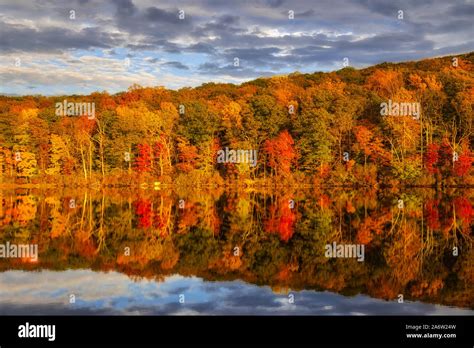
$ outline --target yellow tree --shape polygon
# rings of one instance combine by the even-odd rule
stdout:
[[[62,174],[62,166],[66,159],[70,157],[68,149],[63,139],[59,135],[53,134],[50,137],[50,146],[49,155],[50,153],[49,163],[50,163],[46,173],[51,175],[58,174]]]

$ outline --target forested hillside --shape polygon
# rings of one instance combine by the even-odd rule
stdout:
[[[294,74],[254,80],[240,85],[208,83],[196,88],[185,88],[175,91],[159,87],[147,88],[134,85],[125,92],[110,96],[106,91],[87,95],[0,97],[0,171],[2,184],[42,183],[132,185],[138,183],[214,184],[219,185],[234,183],[255,184],[294,184],[298,183],[340,185],[473,185],[472,173],[474,78],[474,53],[396,64],[386,63],[360,70],[346,68],[332,73]],[[66,112],[70,104],[84,103],[93,103],[94,114],[80,115]],[[241,151],[242,156],[224,155],[218,161],[219,151]],[[254,150],[255,164],[243,157]]]

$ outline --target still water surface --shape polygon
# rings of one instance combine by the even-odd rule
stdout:
[[[474,252],[472,246],[474,214],[474,192],[468,190],[454,191],[442,195],[431,190],[415,190],[404,192],[290,190],[274,192],[207,190],[66,190],[61,193],[27,189],[0,191],[0,243],[38,244],[38,259],[18,258],[0,258],[0,314],[227,314],[300,315],[435,314],[474,315]],[[364,260],[348,257],[327,258],[325,246],[331,243],[364,245]]]

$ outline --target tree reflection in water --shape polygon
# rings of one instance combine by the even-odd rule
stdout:
[[[0,259],[0,271],[15,270],[50,270],[87,269],[119,272],[136,279],[146,278],[159,281],[170,275],[195,276],[211,281],[239,280],[260,286],[269,286],[277,294],[301,290],[326,290],[348,296],[362,294],[379,299],[396,300],[400,293],[408,300],[474,309],[474,257],[472,245],[474,214],[474,191],[463,190],[440,194],[432,190],[413,190],[409,192],[385,191],[353,191],[335,190],[331,192],[297,190],[281,192],[245,190],[232,191],[214,190],[142,190],[66,191],[60,195],[47,191],[23,190],[0,192],[0,242],[39,244],[39,260],[35,262],[19,259]],[[335,242],[341,244],[365,244],[365,262],[347,258],[325,258],[325,245]]]

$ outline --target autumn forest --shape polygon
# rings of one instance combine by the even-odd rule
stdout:
[[[35,262],[24,258],[0,259],[0,279],[13,282],[9,270],[53,270],[56,278],[70,270],[92,270],[98,274],[97,286],[108,279],[105,272],[125,273],[136,283],[148,278],[160,284],[174,275],[220,282],[242,281],[283,294],[307,290],[332,292],[350,297],[360,294],[379,300],[396,302],[402,294],[405,300],[453,307],[471,311],[474,307],[474,251],[472,244],[474,217],[473,127],[474,111],[474,52],[460,55],[400,63],[385,63],[363,69],[347,67],[334,72],[297,73],[254,80],[240,84],[208,83],[195,88],[171,89],[133,85],[127,91],[111,95],[105,91],[84,95],[44,96],[0,96],[0,243],[31,243],[39,246],[39,258]],[[325,257],[325,246],[335,243],[365,246],[364,260]],[[61,284],[66,294],[79,291]],[[62,295],[51,302],[62,304],[67,298]],[[11,302],[25,304],[16,296]]]
[[[474,53],[463,55],[396,64],[386,63],[360,70],[348,67],[332,73],[294,74],[254,80],[240,85],[208,83],[196,88],[183,88],[176,91],[135,85],[126,92],[110,95],[106,92],[98,92],[91,95],[0,97],[0,184],[35,184],[87,186],[96,185],[122,186],[168,184],[203,186],[241,185],[246,186],[290,185],[368,186],[386,185],[453,186],[472,186],[473,107],[474,95]],[[227,156],[227,161],[218,161],[218,152],[224,148],[255,153],[256,160],[253,164]],[[57,109],[69,103],[86,103],[94,105],[94,114],[58,114]],[[382,112],[388,102],[392,112]],[[408,107],[413,104],[418,106],[416,113]]]

